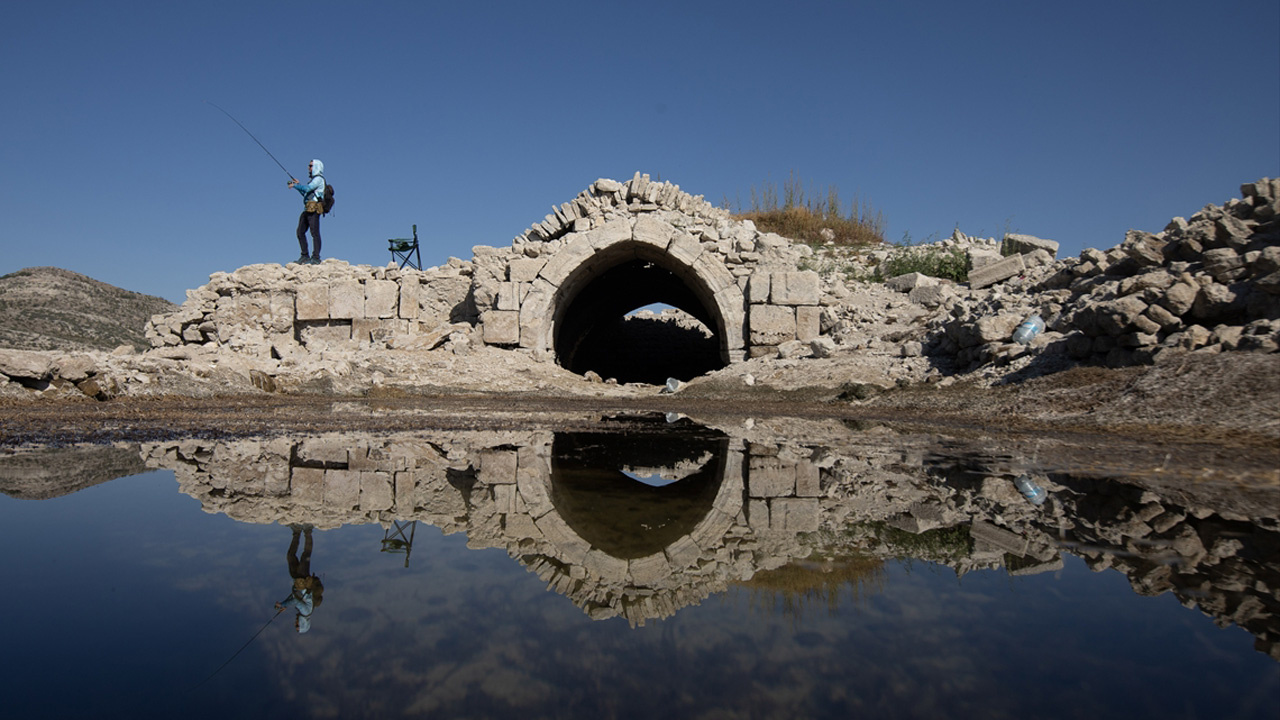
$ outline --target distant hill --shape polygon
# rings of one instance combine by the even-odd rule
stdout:
[[[59,497],[111,480],[143,473],[149,470],[141,458],[137,447],[96,446],[92,447],[45,449],[0,457],[0,493],[14,498],[35,500]]]
[[[173,310],[178,307],[165,299],[124,290],[77,273],[54,267],[26,268],[0,277],[0,347],[36,350],[109,350],[127,344],[141,350],[150,347],[144,336],[144,326],[152,315]]]

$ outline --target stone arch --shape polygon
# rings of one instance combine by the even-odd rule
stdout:
[[[562,360],[569,338],[581,339],[583,330],[605,314],[626,311],[651,302],[662,302],[680,308],[705,324],[715,336],[720,364],[735,362],[744,358],[745,336],[744,296],[735,278],[715,253],[707,252],[698,240],[658,216],[644,215],[634,219],[622,217],[587,231],[565,235],[565,245],[542,267],[520,306],[520,344],[539,354]],[[621,285],[601,291],[600,280]]]
[[[817,273],[798,269],[808,248],[767,232],[667,183],[657,183],[638,173],[627,183],[601,179],[513,239],[510,249],[476,246],[472,266],[473,279],[469,296],[481,342],[491,346],[523,349],[542,361],[554,361],[582,375],[593,369],[602,377],[661,385],[669,376],[684,380],[750,357],[799,352],[820,335],[823,298]],[[626,318],[626,314],[655,301],[675,306],[702,323],[701,329],[686,318]],[[591,348],[585,361],[574,346]],[[610,368],[590,367],[597,359]]]

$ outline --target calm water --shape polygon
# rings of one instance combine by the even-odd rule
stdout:
[[[682,423],[617,433],[479,432],[454,436],[279,438],[217,444],[198,440],[0,458],[0,578],[2,717],[581,717],[585,718],[1004,717],[1275,717],[1279,706],[1280,510],[1265,492],[1251,505],[1139,483],[1042,467],[1010,457],[951,453],[945,444],[851,431],[841,443],[760,441]],[[1013,483],[1024,474],[1050,495],[1042,506],[1026,501]],[[292,606],[277,614],[274,605],[310,589],[309,628]]]

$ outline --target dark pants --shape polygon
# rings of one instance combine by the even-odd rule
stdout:
[[[314,251],[310,256],[320,258],[321,248],[320,219],[322,213],[308,212],[304,210],[300,216],[296,233],[303,257],[308,255],[308,247],[305,233],[310,230],[314,246]]]
[[[299,537],[302,532],[301,528],[294,527],[292,534],[292,538],[287,557],[287,561],[291,577],[295,579],[304,578],[310,576],[310,558],[313,546],[312,533],[309,527],[305,529],[305,541],[303,551],[300,559],[297,555]]]

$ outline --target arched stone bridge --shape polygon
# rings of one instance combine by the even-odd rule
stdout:
[[[255,265],[211,276],[209,285],[190,292],[180,310],[153,318],[147,333],[155,347],[212,343],[232,350],[276,356],[365,343],[396,347],[425,347],[463,326],[478,343],[524,351],[582,374],[592,370],[605,377],[659,384],[669,376],[685,379],[745,358],[776,354],[785,342],[807,343],[820,335],[823,299],[817,274],[796,269],[810,248],[764,232],[670,183],[657,183],[638,173],[628,182],[600,179],[514,239],[509,247],[476,246],[471,261],[451,259],[446,265],[424,271],[349,265],[332,259],[318,266]],[[651,305],[670,306],[674,321],[633,312]]]

